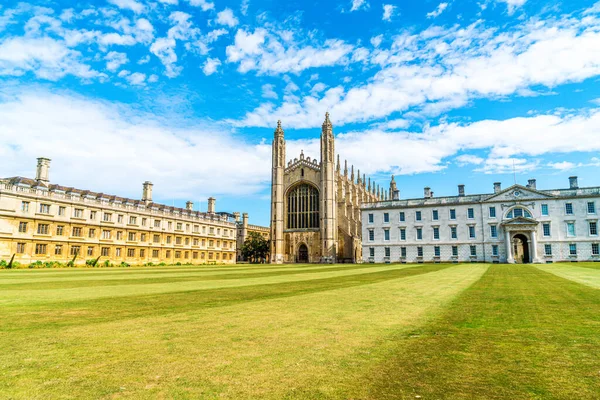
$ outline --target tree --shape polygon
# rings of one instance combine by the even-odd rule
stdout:
[[[242,257],[252,263],[264,262],[267,257],[269,253],[269,242],[260,234],[256,232],[250,232],[243,245],[242,250]]]

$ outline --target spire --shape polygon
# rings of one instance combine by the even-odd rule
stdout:
[[[326,128],[331,128],[332,126],[332,124],[329,117],[329,112],[326,112],[325,117],[325,119],[322,126],[324,130]]]
[[[275,137],[282,136],[282,137],[284,136],[284,132],[281,125],[281,120],[278,120],[277,123],[277,127],[274,133],[276,135],[274,135]]]
[[[344,176],[346,176],[347,178],[348,174],[347,159],[346,161],[345,159],[344,172]]]
[[[300,160],[303,160],[305,157],[303,151],[303,150],[302,148],[300,156]]]
[[[363,177],[362,181],[363,185],[363,188],[366,188],[366,180],[365,175],[363,172]]]
[[[355,176],[354,171],[354,167],[352,164],[351,169],[351,181],[354,182]]]
[[[336,169],[338,173],[339,173],[341,169],[340,164],[340,157],[338,153],[337,158],[337,164]]]
[[[371,179],[369,176],[368,181],[368,191],[372,190],[371,189]]]
[[[361,184],[361,178],[360,169],[358,169],[357,174],[358,175],[357,180],[357,184]]]

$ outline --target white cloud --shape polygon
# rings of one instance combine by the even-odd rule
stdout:
[[[484,160],[483,158],[473,155],[468,154],[464,154],[455,158],[455,160],[458,164],[462,166],[469,165],[478,165],[483,164]]]
[[[108,0],[109,3],[113,4],[122,9],[127,9],[132,11],[135,13],[140,13],[144,11],[146,7],[142,4],[134,0]]]
[[[348,158],[351,163],[361,166],[367,174],[382,173],[411,174],[441,171],[447,167],[449,160],[453,158],[456,162],[477,165],[476,171],[483,173],[512,173],[513,161],[517,172],[529,171],[541,167],[540,157],[547,154],[600,151],[600,109],[568,113],[557,113],[504,120],[485,120],[467,124],[447,123],[434,126],[426,126],[420,131],[396,131],[395,127],[406,127],[406,121],[402,120],[381,124],[373,129],[362,131],[341,132],[336,126],[336,115],[332,112],[331,117],[336,134],[336,151]],[[308,155],[307,149],[318,154],[318,138],[293,144],[290,140],[290,150],[302,146]],[[485,153],[485,158],[468,154],[475,151]],[[284,130],[289,126],[282,120]],[[319,117],[322,123],[324,111]],[[297,153],[287,152],[292,156]]]
[[[375,47],[377,48],[378,47],[381,45],[383,39],[383,35],[381,33],[380,35],[373,37],[370,39],[370,43]]]
[[[562,171],[574,169],[577,165],[577,164],[570,162],[565,161],[561,162],[552,162],[547,164],[549,168],[560,170]]]
[[[516,9],[522,6],[526,3],[527,0],[495,0],[506,4],[508,9],[508,15],[512,15]]]
[[[120,66],[125,64],[129,61],[127,55],[124,53],[114,51],[110,51],[105,57],[106,62],[107,61],[106,65],[106,69],[114,73]]]
[[[153,74],[149,76],[147,81],[150,83],[154,83],[158,81],[159,77],[155,74]]]
[[[188,0],[189,4],[196,7],[200,7],[203,11],[206,11],[214,9],[214,3],[210,2],[206,0]]]
[[[39,79],[56,80],[68,75],[86,79],[104,76],[81,62],[81,54],[77,51],[67,48],[63,42],[49,38],[34,38],[14,37],[0,42],[0,76],[5,75],[20,76],[28,72],[33,72]]]
[[[435,18],[442,14],[448,6],[449,4],[446,2],[442,2],[444,3],[440,3],[435,10],[429,13],[426,14],[427,18]]]
[[[159,38],[154,41],[150,47],[150,52],[157,56],[165,67],[165,76],[172,78],[176,76],[181,72],[182,68],[176,65],[178,58],[175,49],[177,45],[177,40],[186,41],[192,40],[198,37],[200,30],[193,27],[191,20],[191,15],[178,11],[170,13],[169,19],[173,24],[167,33],[166,37]]]
[[[142,65],[146,64],[150,62],[150,56],[148,55],[145,56],[140,58],[137,62],[138,65]]]
[[[293,42],[282,43],[275,34],[269,32],[263,28],[259,28],[251,33],[243,29],[237,31],[233,45],[226,46],[227,61],[239,63],[238,71],[244,73],[254,70],[264,74],[298,73],[306,69],[348,63],[354,49],[353,47],[340,40],[325,40],[323,44],[313,45],[300,45]]]
[[[482,98],[495,99],[528,92],[523,90],[537,86],[552,88],[562,84],[577,82],[600,75],[600,52],[595,50],[600,40],[600,19],[591,15],[584,18],[574,15],[542,22],[536,19],[526,21],[501,34],[495,29],[486,27],[480,22],[464,27],[445,28],[434,26],[416,34],[402,33],[395,37],[389,49],[377,48],[371,53],[370,62],[382,67],[373,76],[349,88],[342,86],[333,87],[317,97],[313,94],[287,99],[277,108],[267,104],[249,112],[239,124],[243,126],[272,126],[279,118],[291,127],[304,128],[321,126],[320,115],[328,108],[340,125],[356,122],[368,122],[386,117],[395,112],[411,112],[433,117],[450,109],[466,106],[472,99]],[[239,57],[251,61],[245,68],[270,71],[282,65],[274,62],[287,53],[283,51],[275,55],[264,56],[262,41],[255,51],[260,55],[252,57]],[[284,69],[296,72],[303,63],[292,57],[295,64]],[[343,64],[348,61],[341,56],[329,63]],[[259,64],[263,59],[272,61],[264,66]]]
[[[178,0],[157,0],[161,3],[172,5],[176,5],[178,4]]]
[[[351,8],[350,11],[356,11],[360,9],[365,9],[369,7],[369,4],[365,1],[367,0],[352,0],[351,4]]]
[[[0,101],[0,154],[3,160],[3,176],[25,175],[34,177],[35,159],[43,155],[52,159],[50,178],[52,183],[140,199],[142,182],[149,180],[154,183],[154,199],[172,199],[193,200],[221,195],[241,195],[259,192],[270,181],[270,145],[246,143],[238,136],[218,126],[196,121],[193,129],[181,129],[176,126],[189,125],[176,117],[164,118],[135,109],[127,105],[95,101],[88,98],[46,92],[37,88],[14,95],[4,92]],[[222,163],[226,159],[230,159],[235,154],[236,163]]]
[[[203,73],[208,76],[211,75],[216,72],[218,68],[221,64],[221,61],[217,58],[208,58],[205,62],[203,68]]]
[[[242,15],[246,16],[248,11],[250,0],[242,0],[240,8],[240,11]]]
[[[229,27],[233,27],[237,25],[239,21],[238,20],[234,15],[232,10],[228,8],[225,8],[225,9],[217,14],[217,23],[228,26]]]
[[[389,4],[384,4],[383,7],[383,13],[382,20],[386,21],[390,21],[397,7],[393,5]]]
[[[272,84],[266,84],[262,85],[262,97],[264,98],[277,99],[278,97],[277,93],[274,90],[275,86]]]
[[[600,105],[600,98],[596,98],[596,99],[591,100],[592,103],[598,105]]]

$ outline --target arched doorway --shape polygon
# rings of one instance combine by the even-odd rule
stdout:
[[[527,237],[523,234],[516,234],[513,238],[513,251],[515,263],[526,264],[531,262],[530,252],[529,247],[529,241]]]
[[[298,257],[297,259],[299,263],[308,263],[309,261],[309,255],[307,246],[305,244],[301,244],[299,247],[298,252]]]

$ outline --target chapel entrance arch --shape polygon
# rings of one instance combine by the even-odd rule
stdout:
[[[309,254],[307,246],[305,244],[301,244],[298,249],[297,262],[300,263],[308,263],[309,261]]]

